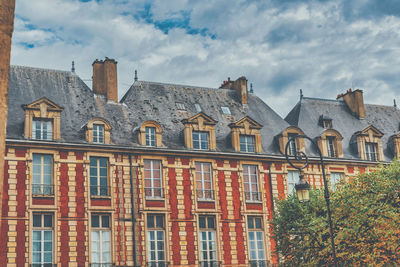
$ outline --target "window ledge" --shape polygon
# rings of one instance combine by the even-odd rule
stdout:
[[[198,197],[197,201],[200,202],[210,202],[214,203],[215,201],[215,199],[199,199]]]
[[[264,202],[261,200],[245,200],[245,203],[254,204],[261,204]]]
[[[159,200],[163,201],[166,199],[163,197],[145,197],[146,200],[161,201]]]
[[[32,197],[35,198],[54,198],[54,194],[49,195],[39,194],[32,194]]]
[[[111,199],[111,196],[106,196],[94,195],[90,195],[90,198],[93,199]]]

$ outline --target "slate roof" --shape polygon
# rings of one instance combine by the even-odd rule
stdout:
[[[64,142],[85,143],[84,127],[88,121],[95,117],[101,117],[109,121],[112,127],[111,134],[111,142],[116,145],[139,146],[137,136],[140,125],[146,120],[154,120],[161,124],[163,131],[163,144],[169,149],[185,149],[183,137],[183,125],[181,120],[189,118],[198,113],[195,108],[195,103],[199,104],[203,112],[218,122],[216,126],[217,151],[233,152],[231,141],[229,124],[238,121],[247,115],[262,125],[261,133],[264,153],[269,154],[280,154],[278,146],[274,142],[274,136],[278,134],[285,128],[290,125],[286,122],[257,96],[249,94],[247,106],[242,106],[234,90],[208,88],[141,81],[136,81],[119,103],[108,101],[103,97],[95,95],[89,87],[75,74],[71,72],[18,66],[11,66],[10,71],[9,98],[9,107],[7,129],[7,138],[23,140],[24,124],[24,111],[21,105],[30,103],[44,96],[65,109],[61,113],[61,134]],[[222,105],[230,108],[231,115],[224,115],[221,110]],[[186,111],[178,110],[176,103],[182,103],[186,106]]]
[[[306,135],[312,138],[318,137],[325,129],[318,124],[320,115],[326,116],[332,119],[332,128],[338,131],[343,137],[342,141],[344,158],[353,159],[359,159],[359,157],[350,144],[351,138],[356,131],[361,131],[371,125],[375,127],[384,134],[382,138],[382,142],[385,160],[390,161],[393,159],[394,155],[388,144],[389,138],[393,135],[399,133],[400,115],[400,110],[392,106],[365,104],[365,119],[359,119],[352,115],[351,111],[347,106],[344,101],[338,100],[333,100],[303,97],[284,119],[289,123],[302,129]]]

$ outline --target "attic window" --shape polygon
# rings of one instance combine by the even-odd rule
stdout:
[[[326,129],[331,129],[332,127],[332,119],[326,116],[322,115],[319,118],[319,125]]]
[[[176,105],[178,110],[186,110],[185,105],[182,103],[178,103],[177,101]]]
[[[200,105],[196,103],[195,106],[195,108],[197,112],[201,112],[202,110]]]
[[[231,115],[231,113],[229,107],[221,107],[221,109],[223,113],[223,114],[230,115]]]

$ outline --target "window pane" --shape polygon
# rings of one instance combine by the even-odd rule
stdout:
[[[101,226],[99,224],[99,216],[97,215],[92,215],[91,220],[91,226],[93,227],[97,227]]]
[[[105,215],[101,216],[102,223],[102,227],[105,228],[109,228],[109,216]]]
[[[33,214],[33,227],[41,227],[41,215],[39,214]]]
[[[159,228],[164,228],[163,223],[163,216],[156,216],[156,227]]]
[[[44,227],[52,227],[52,215],[44,215]]]
[[[147,227],[149,228],[153,228],[155,227],[154,222],[154,215],[148,215],[147,218]]]
[[[261,218],[256,217],[255,220],[255,228],[260,229],[262,229],[262,222]]]
[[[206,228],[206,220],[205,216],[200,216],[199,219],[199,227],[202,228]]]
[[[254,220],[253,222],[254,218],[252,217],[248,217],[248,228],[250,229],[254,229]]]
[[[208,216],[207,218],[208,228],[213,229],[215,229],[214,221],[214,217]]]

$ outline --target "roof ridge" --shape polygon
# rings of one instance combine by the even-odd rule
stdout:
[[[139,83],[143,82],[145,83],[161,85],[177,86],[181,87],[192,88],[198,89],[219,90],[218,88],[207,87],[201,86],[187,85],[181,84],[169,83],[161,82],[145,81],[141,80],[137,82]]]
[[[19,65],[10,65],[10,68],[18,68],[33,69],[37,70],[48,71],[59,72],[66,73],[78,76],[77,74],[70,71],[62,70],[53,69],[45,68],[34,67]]]
[[[325,101],[331,102],[344,103],[343,101],[334,99],[319,98],[313,97],[303,97],[302,99],[314,100]]]

